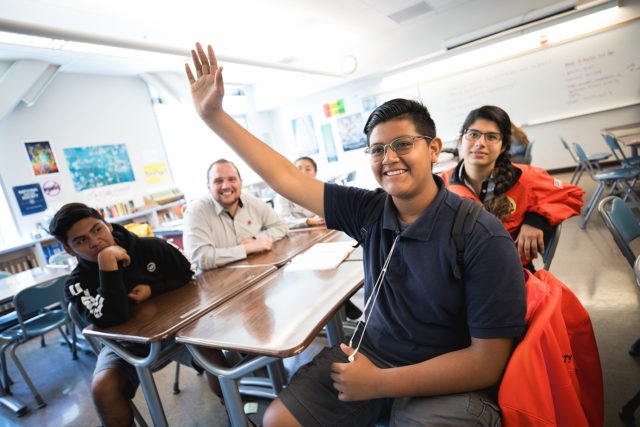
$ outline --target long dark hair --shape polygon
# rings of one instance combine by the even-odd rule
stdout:
[[[493,172],[493,176],[495,183],[495,193],[496,197],[487,202],[486,207],[488,211],[501,220],[511,213],[512,207],[505,193],[514,176],[515,169],[511,162],[510,150],[511,142],[511,121],[509,115],[502,109],[496,106],[486,105],[471,111],[467,116],[460,131],[461,138],[466,131],[476,120],[481,119],[493,122],[497,125],[501,135],[502,142],[502,152],[496,159]]]

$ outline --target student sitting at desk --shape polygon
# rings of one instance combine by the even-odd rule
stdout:
[[[456,167],[441,174],[449,189],[462,197],[468,197],[484,204],[486,209],[500,219],[514,240],[521,257],[523,265],[532,271],[536,271],[531,261],[544,252],[544,234],[546,230],[572,216],[580,214],[583,201],[584,190],[574,185],[563,182],[549,175],[544,169],[532,166],[512,163],[510,159],[511,129],[511,122],[507,113],[497,106],[484,106],[470,112],[463,123],[458,141],[458,146],[462,159]]]
[[[207,270],[224,265],[237,260],[244,259],[250,254],[270,250],[274,241],[280,240],[287,235],[287,225],[267,203],[249,194],[241,194],[242,182],[238,169],[231,161],[220,159],[211,164],[207,172],[207,183],[209,194],[189,204],[184,214],[184,230],[183,241],[186,254],[202,270]]]
[[[378,419],[391,417],[391,425],[499,425],[500,413],[494,395],[517,338],[524,334],[526,305],[522,267],[512,240],[502,225],[494,216],[482,211],[467,241],[464,256],[464,275],[461,281],[455,278],[456,250],[450,234],[461,198],[446,189],[442,180],[430,172],[442,145],[427,109],[415,101],[396,99],[377,107],[371,114],[365,126],[371,169],[380,186],[388,193],[380,219],[361,234],[367,204],[378,192],[321,182],[303,174],[284,157],[251,134],[222,109],[224,90],[221,70],[210,45],[207,54],[199,43],[192,54],[196,75],[186,66],[196,109],[206,124],[240,155],[276,192],[325,218],[328,227],[342,231],[362,242],[364,256],[366,309],[365,320],[350,343],[322,351],[310,365],[300,368],[289,384],[269,406],[264,417],[264,426],[373,425]]]
[[[276,213],[286,221],[289,228],[292,229],[325,225],[325,220],[307,209],[288,200],[280,195],[277,195],[274,201]],[[317,164],[312,158],[304,156],[297,159],[294,163],[297,168],[305,175],[315,178],[317,174]]]
[[[49,226],[49,233],[62,243],[64,251],[78,258],[78,263],[66,283],[66,297],[87,324],[91,323],[99,327],[107,327],[127,321],[133,304],[140,303],[152,297],[182,286],[190,281],[193,275],[191,264],[176,247],[159,238],[151,237],[140,238],[120,225],[107,223],[98,211],[80,203],[70,203],[63,206],[53,217]],[[105,345],[98,356],[92,382],[92,394],[95,407],[104,426],[130,426],[133,422],[133,414],[129,402],[133,397],[139,382],[135,368],[121,359],[115,352]],[[148,354],[148,345],[130,343],[127,348],[135,353]],[[192,364],[192,357],[185,348],[175,359],[184,364]],[[208,375],[209,385],[217,395],[221,396],[217,378]],[[221,355],[210,353],[211,357],[217,358]]]

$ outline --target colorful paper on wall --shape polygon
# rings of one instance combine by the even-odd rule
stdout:
[[[52,150],[48,141],[41,141],[39,142],[26,142],[25,145],[29,158],[30,163],[35,176],[59,172],[59,170]]]
[[[167,163],[162,162],[158,163],[148,164],[143,166],[143,170],[146,178],[146,183],[149,184],[161,182],[166,182],[170,181],[170,175]]]
[[[326,118],[340,115],[345,114],[346,111],[344,101],[343,99],[339,99],[339,100],[329,103],[323,105],[324,112]]]

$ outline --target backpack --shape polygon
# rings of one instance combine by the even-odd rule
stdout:
[[[457,210],[451,234],[453,240],[456,248],[456,266],[453,273],[456,280],[461,280],[464,272],[464,253],[466,241],[473,230],[477,219],[482,209],[482,205],[468,198],[462,198],[461,203]],[[361,229],[361,237],[356,246],[360,245],[364,239],[367,231],[370,226],[378,222],[382,214],[387,194],[384,190],[379,189],[374,196],[365,205],[365,215]]]

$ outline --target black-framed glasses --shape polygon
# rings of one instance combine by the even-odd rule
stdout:
[[[428,142],[434,138],[432,137],[419,135],[417,136],[401,136],[394,139],[388,144],[377,143],[370,146],[365,149],[365,153],[371,156],[372,161],[380,161],[385,157],[388,149],[392,149],[396,154],[400,156],[408,154],[413,148],[416,139],[424,139]]]
[[[486,132],[484,133],[474,129],[466,129],[464,132],[465,138],[470,141],[474,142],[478,141],[484,134],[485,141],[489,144],[496,144],[500,142],[502,138],[501,134],[496,132]]]

